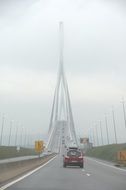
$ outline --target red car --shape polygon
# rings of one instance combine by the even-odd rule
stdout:
[[[63,156],[63,167],[70,166],[81,166],[79,167],[83,168],[84,160],[83,155],[81,151],[77,149],[71,149],[67,150],[67,151],[66,155]]]

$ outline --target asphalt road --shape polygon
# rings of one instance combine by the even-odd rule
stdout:
[[[85,168],[83,169],[78,168],[80,167],[73,167],[63,168],[62,165],[62,157],[57,156],[54,160],[36,172],[6,189],[11,190],[27,190],[25,189],[32,190],[84,190],[126,190],[126,170],[122,170],[114,167],[110,165],[103,164],[91,159],[86,158],[85,161]]]

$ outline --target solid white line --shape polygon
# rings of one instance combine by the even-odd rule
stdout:
[[[103,161],[98,161],[92,158],[88,158],[90,157],[86,158],[87,160],[91,160],[96,162],[97,163],[111,168],[125,172],[126,172],[126,170],[124,169],[118,168],[115,166],[110,165],[102,162]]]
[[[4,190],[18,182],[22,180],[36,172],[48,164],[52,161],[58,156],[56,154],[56,156],[41,166],[24,175],[21,177],[7,184],[0,188],[0,190]]]

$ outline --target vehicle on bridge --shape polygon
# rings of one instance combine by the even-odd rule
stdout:
[[[71,149],[73,148],[69,148],[69,150],[68,148],[66,152],[64,156],[63,154],[63,167],[70,166],[81,166],[79,167],[83,168],[84,162],[84,158],[82,153],[79,149],[75,148]]]

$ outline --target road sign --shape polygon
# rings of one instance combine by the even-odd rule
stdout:
[[[40,153],[40,151],[41,153],[44,148],[44,142],[42,141],[35,141],[35,148],[36,152]]]
[[[125,162],[126,162],[126,150],[122,150],[124,151],[119,151],[117,155],[118,161]]]

